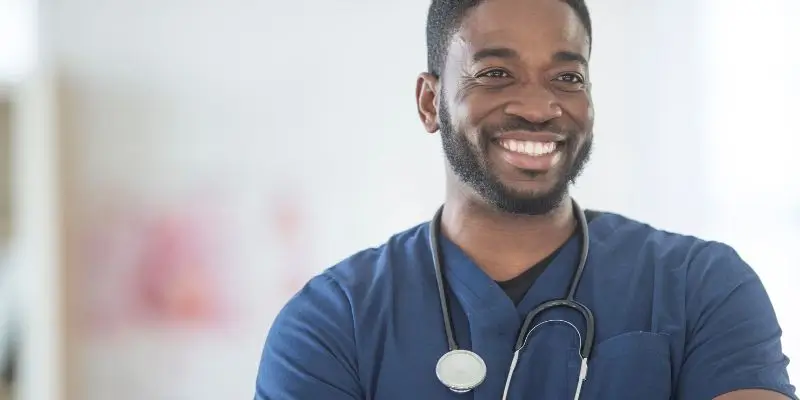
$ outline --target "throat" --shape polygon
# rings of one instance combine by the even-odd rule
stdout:
[[[497,247],[487,248],[472,246],[460,247],[490,278],[499,283],[512,285],[516,282],[523,281],[525,277],[538,276],[556,256],[558,251],[572,234],[567,234],[560,240],[546,246],[538,246],[531,242],[521,244],[501,250]]]
[[[463,251],[492,279],[498,282],[504,282],[515,278],[532,269],[541,269],[540,263],[545,264],[549,259],[572,235],[575,230],[576,224],[570,208],[547,216],[486,215],[453,209],[448,210],[447,205],[444,210],[442,232]]]
[[[559,252],[557,249],[556,251],[517,276],[511,279],[497,282],[498,284],[512,301],[516,306],[520,303],[533,285],[548,267]]]

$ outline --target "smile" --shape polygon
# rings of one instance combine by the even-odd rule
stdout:
[[[497,141],[498,144],[507,150],[517,153],[532,156],[542,156],[550,154],[556,151],[559,143],[553,142],[527,141],[511,139],[502,139]]]
[[[536,140],[525,140],[506,138],[501,138],[492,141],[500,151],[500,156],[505,162],[518,169],[529,171],[536,171],[543,172],[553,169],[563,158],[562,149],[566,142],[558,141]]]

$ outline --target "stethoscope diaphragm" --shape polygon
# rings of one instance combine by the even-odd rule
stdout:
[[[463,393],[468,392],[478,386],[484,381],[487,371],[486,365],[482,358],[472,351],[456,349],[445,353],[438,361],[436,367],[436,374],[439,380],[447,387],[451,390],[457,393]]]

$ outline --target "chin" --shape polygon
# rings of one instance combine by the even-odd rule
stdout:
[[[481,194],[487,202],[499,210],[515,214],[534,215],[541,215],[549,213],[558,207],[568,195],[569,183],[566,175],[556,175],[544,174],[543,175],[512,179],[506,177],[495,175],[495,184],[486,186]]]
[[[567,179],[563,176],[550,172],[545,174],[528,172],[522,171],[523,178],[500,178],[499,181],[506,191],[518,197],[527,198],[548,197],[564,186],[562,182]]]
[[[487,193],[483,193],[486,201],[497,210],[509,213],[523,215],[544,215],[551,212],[562,204],[568,193],[566,189],[557,185],[544,187],[540,185],[534,188],[528,185],[521,187],[517,184],[516,187],[508,187]]]
[[[518,197],[525,198],[534,198],[547,196],[556,190],[556,182],[549,181],[545,182],[531,181],[521,182],[517,181],[515,182],[511,182],[503,185],[507,191]]]

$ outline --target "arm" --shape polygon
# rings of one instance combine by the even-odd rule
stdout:
[[[363,398],[357,374],[353,319],[350,303],[338,283],[326,275],[321,275],[314,278],[296,295],[283,308],[274,321],[267,338],[257,376],[255,400],[359,400]]]
[[[783,354],[780,338],[782,333],[770,300],[758,276],[730,247],[712,243],[699,252],[689,267],[687,279],[687,334],[684,359],[679,378],[677,399],[682,400],[775,400],[796,399],[794,387],[790,384],[786,368],[789,359]]]
[[[714,400],[786,400],[791,398],[783,394],[772,391],[755,389],[757,390],[739,390],[716,397]]]

